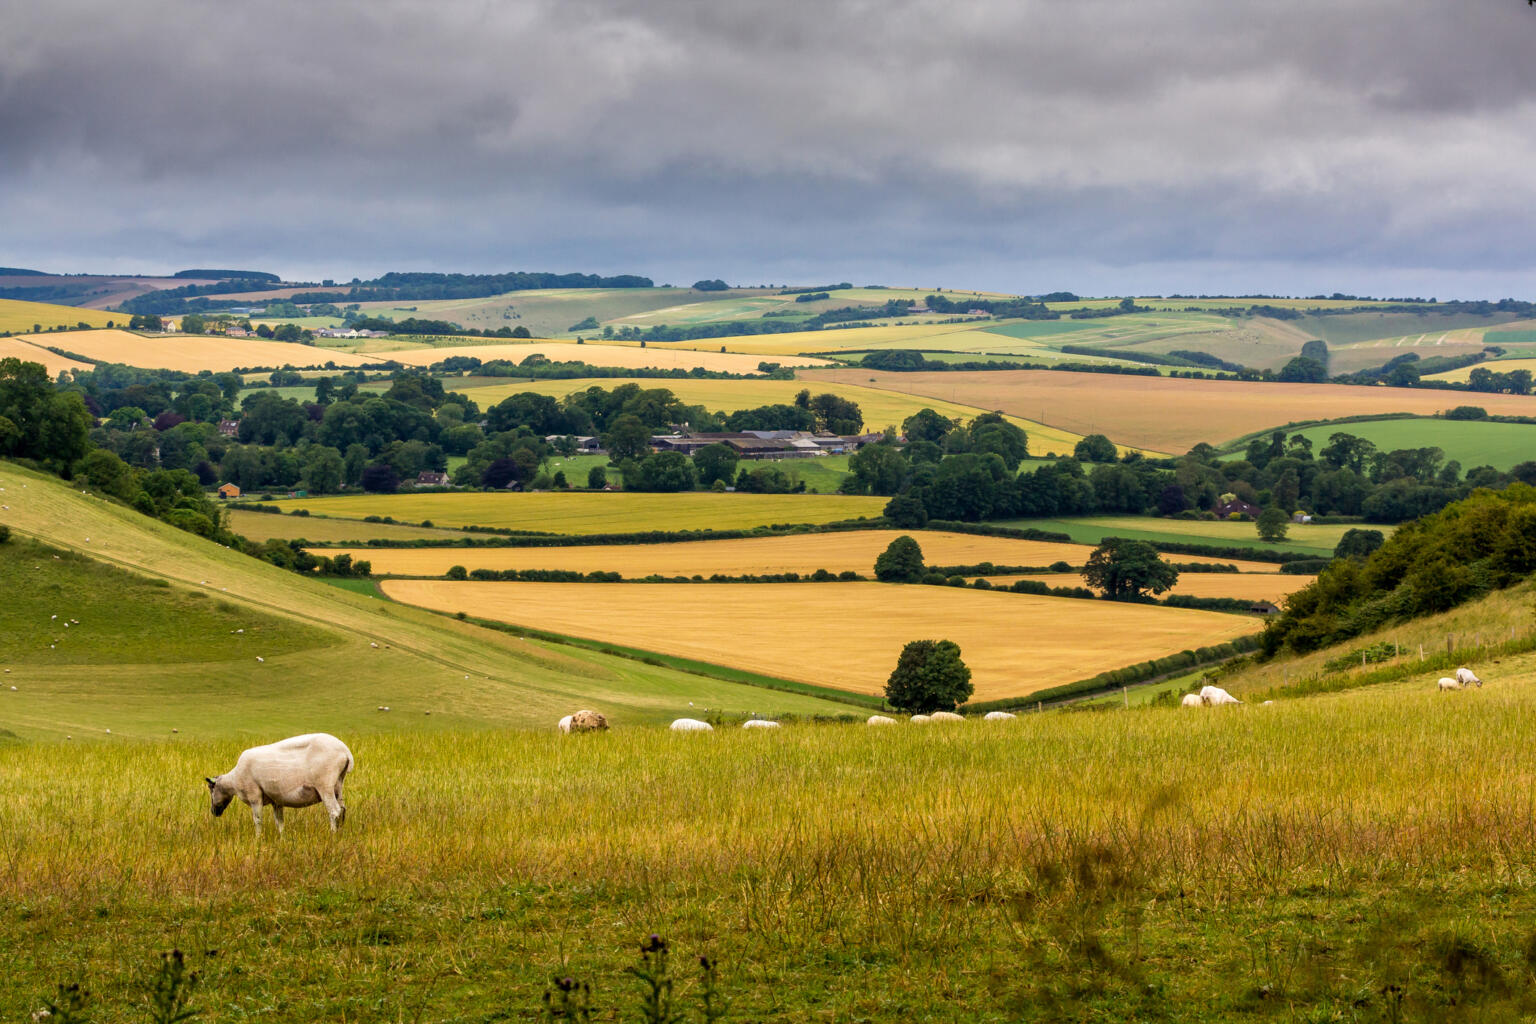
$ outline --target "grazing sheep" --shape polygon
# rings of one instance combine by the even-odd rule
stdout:
[[[940,711],[936,711],[929,716],[932,721],[937,722],[961,722],[965,721],[964,717],[958,714],[952,712]]]
[[[932,720],[929,715],[921,714],[915,714],[910,717],[909,722],[912,724],[924,724],[928,723]]]
[[[342,800],[342,782],[355,763],[351,752],[341,740],[326,733],[298,735],[275,743],[244,750],[231,771],[206,780],[210,792],[212,814],[218,818],[237,795],[251,808],[253,821],[259,836],[263,805],[272,805],[279,834],[284,830],[283,810],[323,803],[329,815],[332,832],[344,823],[346,810]]]
[[[897,724],[896,720],[886,716],[878,715],[872,715],[867,720],[867,725],[872,726],[888,726]]]
[[[573,732],[602,731],[609,727],[605,717],[601,714],[590,710],[580,710],[568,717],[568,724],[564,731]]]
[[[1198,693],[1190,693],[1184,695],[1181,701],[1181,706],[1186,707],[1201,707],[1205,706],[1205,702]]]
[[[780,724],[775,721],[755,719],[744,722],[742,727],[745,729],[773,729],[780,728]]]
[[[1453,677],[1441,677],[1438,681],[1438,690],[1442,692],[1461,690],[1463,688],[1463,684]]]
[[[563,733],[567,733],[571,732],[571,725],[574,715],[566,715],[559,720],[557,724],[558,730]]]
[[[680,718],[671,723],[670,727],[671,731],[686,732],[700,732],[713,731],[712,726],[706,722],[688,718]]]
[[[1482,681],[1469,668],[1463,667],[1459,667],[1456,671],[1455,676],[1456,680],[1464,686],[1471,685],[1482,686]]]
[[[983,721],[1003,721],[1012,720],[1017,717],[1015,714],[1002,711],[992,711],[983,716]]]
[[[1238,704],[1242,702],[1220,687],[1209,685],[1202,687],[1199,695],[1203,703],[1214,706],[1232,704]]]

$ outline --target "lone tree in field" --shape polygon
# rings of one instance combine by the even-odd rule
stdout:
[[[969,699],[973,692],[970,669],[963,663],[959,646],[950,640],[918,640],[905,645],[885,688],[886,699],[895,709],[916,713],[929,713],[940,710],[952,710]]]
[[[1271,506],[1260,513],[1256,522],[1257,533],[1261,540],[1268,542],[1283,541],[1287,535],[1290,518],[1283,509],[1277,506]]]
[[[1158,594],[1168,590],[1178,581],[1178,571],[1162,560],[1155,548],[1148,542],[1109,537],[1092,552],[1081,574],[1088,586],[1102,591],[1105,597],[1114,600],[1138,600],[1150,594]]]
[[[895,539],[875,560],[874,571],[877,579],[884,582],[917,582],[924,572],[923,556],[920,546],[912,537],[904,535]]]

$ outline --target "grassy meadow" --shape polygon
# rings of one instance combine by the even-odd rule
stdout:
[[[1270,542],[1259,539],[1254,523],[1225,520],[1190,520],[1111,515],[1097,516],[1025,519],[998,521],[996,525],[1047,530],[1069,534],[1075,543],[1096,545],[1109,536],[1131,539],[1177,543],[1193,543],[1287,552],[1329,557],[1346,531],[1361,525],[1390,534],[1395,527],[1381,524],[1289,524],[1286,540]],[[1189,560],[1184,555],[1167,555],[1173,561]]]
[[[840,382],[1001,411],[1078,434],[1102,433],[1117,443],[1162,452],[1183,453],[1201,441],[1216,444],[1276,425],[1374,413],[1407,412],[1428,415],[1469,402],[1469,395],[1425,389],[1196,380],[1049,371],[1013,371],[914,373],[881,373],[862,369],[800,370],[800,376],[814,389],[818,382]],[[1477,395],[1475,403],[1496,414],[1536,415],[1536,396]]]
[[[699,954],[716,959],[731,1021],[1518,1020],[1531,1012],[1536,792],[1527,756],[1536,702],[1529,669],[1523,678],[1447,699],[1414,687],[1214,711],[1175,709],[1027,715],[1014,722],[875,729],[853,724],[688,737],[644,729],[573,738],[523,732],[381,733],[350,738],[358,766],[347,782],[348,825],[333,837],[316,808],[291,812],[286,836],[255,840],[242,806],[211,819],[202,777],[229,768],[243,742],[181,737],[142,742],[40,743],[0,748],[10,785],[0,791],[0,815],[28,826],[0,835],[0,950],[7,963],[0,1018],[23,1020],[61,983],[83,981],[100,1022],[136,1021],[157,951],[180,947],[203,976],[193,1001],[209,1018],[443,1022],[533,1019],[553,976],[589,981],[600,1020],[637,1006],[636,949],[653,932],[669,939],[685,994]]]
[[[522,626],[720,664],[856,693],[880,694],[904,644],[916,638],[949,638],[960,645],[979,701],[1018,697],[1148,659],[1227,641],[1254,632],[1259,624],[1251,617],[1136,604],[1065,599],[958,588],[855,582],[756,584],[617,584],[386,580],[379,587],[391,599],[451,614],[461,612]]]
[[[345,496],[280,500],[273,503],[285,511],[302,508],[317,516],[358,519],[371,515],[451,526],[477,525],[535,532],[582,534],[669,530],[744,529],[781,523],[824,523],[880,515],[888,499],[867,496],[722,493],[700,492],[669,494],[634,492],[475,492]]]
[[[1333,433],[1347,433],[1370,440],[1381,451],[1416,448],[1438,447],[1444,451],[1446,461],[1458,461],[1464,470],[1486,464],[1503,471],[1536,457],[1536,425],[1432,418],[1412,418],[1319,425],[1295,431],[1313,440],[1314,451],[1320,451]],[[1468,404],[1478,404],[1479,395],[1459,396]]]
[[[226,512],[229,527],[232,531],[255,541],[304,539],[320,543],[364,543],[372,539],[399,541],[426,539],[458,539],[464,536],[462,531],[378,523],[365,523],[360,520],[311,516],[278,515],[229,508]]]

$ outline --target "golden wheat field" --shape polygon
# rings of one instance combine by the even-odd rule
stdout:
[[[1536,373],[1536,358],[1522,358],[1480,363],[1475,366],[1470,366],[1431,375],[1425,379],[1465,383],[1473,370],[1481,367],[1496,373],[1506,373],[1522,369]],[[1484,405],[1484,398],[1495,396],[1479,393],[1474,396],[1467,396],[1468,404]]]
[[[1179,454],[1201,442],[1216,444],[1276,425],[1354,415],[1408,412],[1428,415],[1462,404],[1465,396],[1443,391],[1383,387],[1198,380],[1053,371],[1027,371],[883,373],[860,369],[800,370],[800,376],[814,389],[818,381],[932,397],[1035,419],[1077,434],[1100,433],[1119,443]],[[1494,414],[1536,415],[1536,396],[1478,395],[1478,403]]]
[[[1313,581],[1315,576],[1293,574],[1244,572],[1240,573],[1181,573],[1175,586],[1163,596],[1174,595],[1207,598],[1232,598],[1256,601],[1266,601],[1280,606],[1288,596]],[[1021,576],[986,576],[994,585],[1006,587],[1018,579],[1036,580],[1051,586],[1083,586],[1082,577],[1072,574],[1045,574]]]
[[[375,575],[440,576],[455,564],[470,569],[554,569],[583,572],[614,571],[626,576],[760,575],[793,572],[808,574],[818,569],[872,574],[874,561],[894,539],[904,534],[899,530],[865,530],[833,533],[622,546],[608,545],[524,548],[472,547],[399,548],[360,547],[315,549],[315,553],[334,557],[342,553],[370,561]],[[1063,560],[1075,566],[1084,565],[1093,546],[929,531],[915,533],[927,565],[944,566],[976,565],[987,561],[997,565],[1044,567]],[[337,524],[331,519],[246,515],[241,524],[256,518],[282,520],[284,532],[261,535],[322,541],[327,538],[316,532],[305,533],[306,524]],[[1236,562],[1244,572],[1274,573],[1273,563]],[[1169,555],[1180,561],[1233,561]],[[416,528],[420,536],[445,533]],[[362,536],[354,528],[344,540]],[[367,531],[390,528],[366,524]],[[346,535],[347,527],[330,526]]]
[[[712,584],[577,584],[388,580],[379,585],[393,599],[449,613],[461,612],[524,626],[701,660],[869,695],[881,692],[905,642],[920,639],[950,639],[960,645],[979,701],[1015,697],[1185,649],[1225,642],[1256,630],[1258,622],[1234,615],[1142,605],[1031,596],[945,587],[867,583]]]
[[[123,324],[127,322],[128,314],[106,312],[100,310],[11,299],[0,299],[0,330],[16,333],[31,332],[38,328],[46,330],[58,326],[75,327],[82,323],[98,328],[105,327],[110,323]]]
[[[46,368],[50,376],[56,377],[62,370],[91,369],[93,364],[83,362],[59,355],[42,347],[42,339],[32,342],[17,338],[0,338],[0,359],[15,357],[27,362],[40,363]]]
[[[559,397],[597,385],[609,389],[632,382],[643,388],[667,388],[685,403],[701,405],[710,410],[726,412],[772,404],[791,404],[798,393],[809,388],[813,394],[829,392],[858,403],[863,417],[864,430],[874,432],[891,426],[899,430],[902,421],[927,407],[947,417],[968,420],[992,408],[931,397],[920,397],[860,386],[857,374],[834,383],[798,380],[717,380],[665,379],[547,380],[499,385],[475,389],[474,398],[484,409],[516,393],[531,392]],[[1027,432],[1030,455],[1070,454],[1081,435],[1011,414],[1008,420]]]
[[[880,516],[888,498],[860,496],[690,492],[671,494],[632,492],[462,492],[427,494],[367,495],[284,500],[273,503],[286,511],[301,507],[321,516],[360,519],[368,515],[389,516],[405,522],[455,526],[475,525],[524,531],[564,534],[624,533],[651,531],[747,529],[774,524],[823,523]]]
[[[580,344],[538,341],[524,344],[461,345],[439,348],[419,348],[392,354],[391,358],[408,365],[425,366],[455,356],[473,357],[486,361],[501,359],[519,363],[531,355],[539,354],[558,362],[580,361],[594,366],[675,369],[701,369],[737,373],[757,373],[761,356],[710,350],[695,350],[656,346],[642,348],[624,345],[591,343]],[[781,356],[771,360],[792,367],[829,365],[827,360],[795,356]]]
[[[464,536],[461,531],[378,523],[364,523],[358,520],[275,515],[230,508],[226,513],[229,529],[253,541],[303,539],[318,543],[364,543],[375,538],[388,540],[455,539]]]
[[[140,335],[123,330],[93,330],[34,335],[25,339],[40,345],[55,346],[93,361],[105,361],[145,368],[180,370],[187,372],[225,372],[239,367],[262,366],[318,367],[330,361],[346,368],[374,361],[358,355],[293,343],[222,337]]]
[[[436,576],[455,564],[471,569],[547,568],[586,572],[617,571],[626,577],[694,575],[754,575],[796,572],[807,574],[821,568],[834,572],[850,570],[870,575],[876,558],[903,531],[893,529],[676,543],[529,548],[347,548],[354,558],[369,558],[376,574]],[[928,565],[969,565],[988,561],[1004,565],[1047,566],[1059,560],[1081,565],[1092,550],[1089,546],[923,531],[916,535]],[[335,556],[336,548],[317,552]]]

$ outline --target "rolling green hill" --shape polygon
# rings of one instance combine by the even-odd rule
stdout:
[[[321,730],[341,733],[502,726],[545,728],[580,706],[602,711],[616,723],[663,722],[697,706],[732,712],[848,713],[848,706],[570,646],[526,640],[300,577],[159,523],[34,471],[0,462],[0,518],[15,532],[0,568],[5,608],[0,614],[0,667],[9,668],[0,697],[0,727],[27,738],[166,735],[174,728],[200,735],[274,735]],[[33,541],[59,549],[57,560]]]

